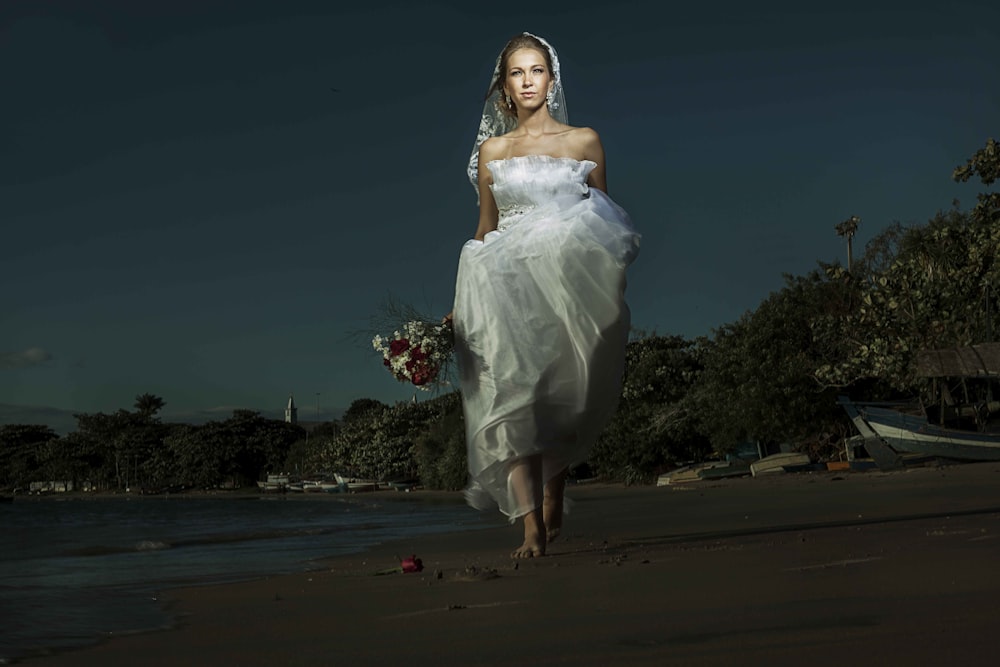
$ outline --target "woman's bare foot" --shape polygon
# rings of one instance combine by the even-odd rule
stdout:
[[[544,556],[547,542],[545,528],[540,510],[536,509],[523,517],[525,538],[523,544],[511,553],[511,557],[517,559],[532,558]]]
[[[545,555],[545,548],[543,544],[536,540],[530,541],[525,539],[525,542],[511,553],[511,557],[515,559],[524,559],[541,557]]]
[[[544,489],[543,510],[543,519],[546,530],[547,543],[551,543],[560,535],[564,509],[564,493],[566,470],[547,482]]]

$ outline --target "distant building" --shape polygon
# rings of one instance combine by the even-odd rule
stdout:
[[[293,395],[290,394],[285,411],[285,423],[298,424],[297,409],[295,405]]]

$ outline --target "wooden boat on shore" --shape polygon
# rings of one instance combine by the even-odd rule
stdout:
[[[379,486],[375,480],[367,479],[362,479],[344,476],[338,473],[335,477],[339,485],[341,491],[351,493],[368,492],[377,490]]]
[[[966,461],[1000,461],[1000,433],[957,428],[931,423],[925,408],[918,403],[857,403],[843,397],[840,402],[847,410],[857,428],[866,436],[865,446],[878,464],[879,458],[874,455],[872,445],[879,441],[891,450],[890,458],[898,458],[899,453],[921,454]],[[884,466],[879,462],[879,468],[896,467],[898,460],[895,465]]]
[[[284,493],[289,490],[290,478],[288,474],[268,474],[266,480],[257,482],[258,488],[265,493]]]
[[[771,455],[750,463],[749,468],[750,473],[755,477],[767,474],[783,473],[796,468],[810,464],[811,461],[808,455],[800,452],[786,452]]]
[[[901,453],[919,454],[964,461],[1000,461],[1000,401],[993,396],[1000,396],[1000,343],[988,343],[965,347],[919,352],[916,361],[917,376],[931,380],[933,402],[925,403],[917,399],[892,402],[856,402],[845,396],[837,398],[865,440],[865,447],[881,469],[902,466]]]
[[[405,479],[401,480],[396,480],[388,482],[388,487],[396,491],[409,492],[418,488],[419,488],[420,484],[418,479]]]
[[[740,461],[719,460],[692,464],[659,475],[657,479],[657,486],[675,485],[705,480],[744,476],[750,473],[748,462]]]
[[[322,478],[318,479],[302,480],[303,491],[307,493],[335,493],[340,491],[340,484],[335,481]]]

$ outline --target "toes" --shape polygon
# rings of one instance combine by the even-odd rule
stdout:
[[[544,550],[535,546],[523,546],[511,553],[511,557],[515,559],[527,559],[544,556]]]

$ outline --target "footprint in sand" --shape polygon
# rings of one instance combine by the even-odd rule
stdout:
[[[463,571],[455,574],[452,578],[455,581],[465,581],[469,582],[478,581],[484,581],[498,578],[501,576],[496,569],[488,568],[479,568],[475,566],[469,566]]]

